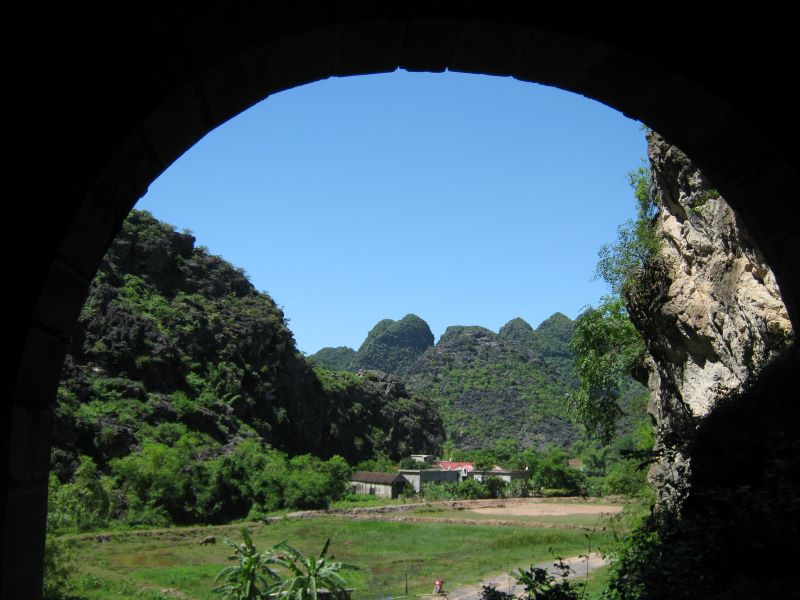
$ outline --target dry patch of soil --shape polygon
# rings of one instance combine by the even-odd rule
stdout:
[[[516,503],[500,506],[471,508],[471,511],[480,514],[495,516],[563,516],[581,514],[615,514],[622,511],[622,506],[616,505],[565,503],[561,504],[548,502],[530,501],[526,503]]]

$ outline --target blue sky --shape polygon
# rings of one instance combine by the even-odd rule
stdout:
[[[453,73],[424,74],[399,71],[391,74],[331,79],[275,94],[208,134],[158,178],[137,206],[180,228],[191,228],[199,243],[247,271],[257,289],[268,292],[284,310],[301,351],[312,353],[324,346],[358,346],[377,320],[415,313],[427,321],[437,339],[448,325],[481,325],[495,330],[516,316],[536,325],[558,310],[573,318],[588,304],[595,303],[606,290],[603,282],[591,281],[600,245],[615,240],[617,226],[635,213],[626,173],[640,165],[647,149],[641,125],[598,103],[561,90],[504,78]]]

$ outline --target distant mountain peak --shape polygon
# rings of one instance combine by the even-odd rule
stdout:
[[[528,322],[518,316],[517,318],[512,319],[500,328],[499,332],[499,336],[503,338],[512,339],[526,344],[534,333],[534,329]]]
[[[538,325],[537,330],[546,327],[551,326],[555,324],[561,324],[572,325],[574,321],[566,315],[562,313],[557,311]]]
[[[423,319],[413,314],[407,314],[401,320],[384,319],[380,321],[371,329],[362,345],[354,356],[351,364],[353,369],[368,369],[384,371],[388,373],[400,374],[408,370],[427,348],[433,345],[434,337],[429,325]]]

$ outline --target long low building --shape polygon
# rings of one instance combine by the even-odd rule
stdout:
[[[391,499],[395,498],[401,493],[403,486],[408,482],[399,474],[375,472],[367,472],[359,471],[352,475],[350,483],[350,493],[369,495],[373,495]]]
[[[412,486],[415,492],[419,493],[423,484],[432,482],[451,483],[457,483],[461,480],[460,472],[456,470],[428,469],[415,470],[407,469],[401,469],[400,473]]]
[[[518,480],[525,480],[530,476],[530,472],[523,470],[508,470],[499,468],[495,468],[488,471],[474,471],[470,474],[472,478],[478,481],[484,481],[489,478],[494,477],[508,483]]]

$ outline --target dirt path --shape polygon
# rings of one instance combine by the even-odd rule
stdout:
[[[565,529],[587,531],[593,531],[595,526],[566,523],[555,523],[514,520],[453,518],[375,514],[369,515],[361,514],[359,515],[348,515],[354,520],[390,521],[399,522],[422,523],[453,524],[475,526],[509,526],[521,528],[540,529]]]
[[[342,516],[357,520],[400,521],[418,523],[442,523],[477,526],[511,526],[519,528],[593,530],[593,526],[558,522],[526,521],[519,519],[503,519],[502,516],[519,517],[563,516],[595,514],[599,516],[615,514],[622,511],[622,506],[618,504],[593,504],[577,498],[553,499],[529,499],[462,500],[355,508],[341,509],[298,511],[275,517],[266,518],[265,522],[273,522],[288,518],[305,519],[331,515]],[[483,518],[479,519],[459,517],[428,517],[421,513],[411,514],[402,514],[425,508],[438,508],[472,512],[477,515],[499,517],[494,519]]]
[[[621,512],[623,507],[619,505],[605,504],[588,504],[566,503],[562,504],[554,503],[529,502],[497,506],[475,507],[470,510],[478,514],[505,516],[561,516],[581,514],[597,514],[601,513],[614,514]]]
[[[577,514],[598,514],[603,513],[612,514],[622,511],[621,504],[596,504],[577,497],[564,498],[546,499],[536,498],[516,499],[463,500],[396,504],[372,507],[355,507],[351,508],[297,511],[264,519],[269,522],[287,518],[313,518],[321,516],[347,516],[355,518],[365,518],[377,515],[392,515],[428,508],[435,508],[459,510],[468,510],[479,514],[497,516],[561,516]]]
[[[508,592],[516,596],[521,595],[525,588],[516,584],[512,578],[506,573],[501,573],[494,576],[485,578],[482,582],[476,585],[462,587],[449,591],[443,596],[424,595],[425,598],[444,598],[448,600],[479,600],[483,586],[494,585],[499,591]],[[566,558],[563,562],[569,565],[573,571],[569,578],[584,578],[587,573],[607,564],[609,561],[601,555],[596,553],[592,553],[587,557],[574,557]],[[556,577],[561,577],[561,571],[554,566],[553,561],[535,564],[536,567],[547,569],[550,574]]]

